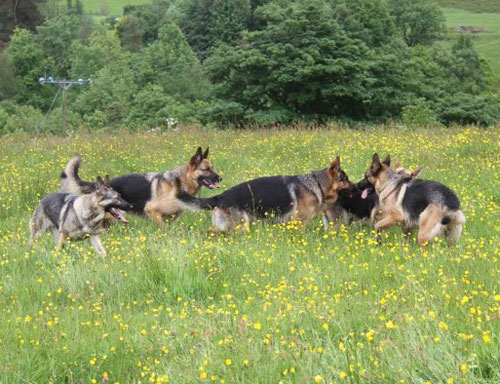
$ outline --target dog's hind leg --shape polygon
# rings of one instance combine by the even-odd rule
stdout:
[[[420,246],[424,246],[428,242],[432,241],[435,237],[440,235],[445,227],[440,223],[443,217],[443,213],[442,209],[435,205],[429,205],[421,214],[419,220],[418,243]]]
[[[33,246],[36,239],[43,235],[52,225],[52,224],[44,212],[43,207],[39,205],[36,210],[29,222],[30,235],[29,244],[30,249]]]
[[[230,212],[226,212],[226,211],[220,208],[215,208],[212,215],[212,227],[208,231],[212,233],[218,234],[222,232],[227,232],[235,227],[235,223]]]
[[[150,209],[145,209],[145,213],[148,218],[161,228],[165,226],[165,222],[162,213],[156,210]]]

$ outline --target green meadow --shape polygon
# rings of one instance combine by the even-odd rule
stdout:
[[[486,60],[494,75],[500,77],[500,12],[496,13],[492,12],[487,13],[483,12],[481,13],[449,8],[442,8],[450,34],[452,39],[458,35],[454,28],[458,26],[471,26],[477,28],[482,28],[486,31],[477,34],[473,34],[474,45],[480,56]]]
[[[82,3],[85,10],[94,13],[98,13],[104,10],[107,10],[107,16],[121,16],[124,7],[128,5],[137,5],[151,3],[151,0],[82,0]]]
[[[0,137],[0,383],[448,383],[500,383],[500,193],[500,128],[483,129],[472,127],[429,130],[409,130],[393,127],[354,130],[333,126],[314,130],[297,129],[264,131],[219,131],[185,128],[163,134],[132,133],[77,135],[71,138],[18,136]],[[257,176],[302,173],[325,167],[338,154],[342,166],[354,182],[362,178],[373,153],[390,154],[411,169],[424,165],[423,178],[438,180],[457,192],[467,219],[463,235],[454,249],[439,240],[423,251],[418,248],[414,237],[407,242],[398,227],[386,232],[378,245],[369,223],[358,222],[335,230],[324,230],[319,217],[302,230],[294,223],[257,222],[245,233],[209,236],[210,212],[187,213],[161,230],[141,217],[131,217],[129,226],[116,224],[101,236],[109,256],[97,257],[87,241],[74,241],[57,251],[49,234],[42,238],[31,251],[28,247],[28,219],[41,198],[57,190],[59,173],[74,152],[82,155],[81,177],[91,179],[97,175],[166,170],[186,163],[198,145],[209,146],[214,168],[224,177],[222,189]],[[205,197],[218,192],[202,190]]]

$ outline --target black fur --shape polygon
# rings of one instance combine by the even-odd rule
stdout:
[[[111,187],[119,193],[123,199],[132,205],[131,211],[138,213],[143,213],[145,205],[151,198],[151,184],[143,174],[130,174],[110,179]],[[75,169],[75,174],[78,184],[85,193],[90,193],[96,189],[96,182],[90,182],[82,180],[78,177],[78,166]],[[61,178],[66,178],[67,176],[65,172],[62,171]]]
[[[117,177],[110,180],[110,183],[113,189],[119,192],[123,199],[132,204],[132,211],[138,213],[142,213],[146,204],[151,198],[151,184],[143,174],[130,174],[123,176]]]
[[[293,199],[290,193],[290,188],[294,191],[297,197],[300,198],[300,182],[296,176],[272,176],[254,179],[237,185],[225,191],[221,194],[210,198],[202,199],[193,197],[182,191],[178,192],[177,197],[179,200],[196,205],[202,209],[211,209],[218,207],[225,209],[232,208],[243,211],[249,212],[258,217],[265,217],[266,214],[274,213],[278,215],[282,215],[288,213],[293,207]]]
[[[452,211],[459,210],[460,208],[460,203],[458,198],[452,190],[446,186],[438,182],[419,179],[409,183],[402,203],[404,211],[409,213],[411,220],[417,221],[421,213],[426,209],[429,204],[441,204]],[[442,220],[446,222],[446,215]],[[450,219],[448,218],[448,223]]]
[[[354,185],[356,187],[355,191],[340,191],[335,206],[340,207],[360,219],[366,218],[370,218],[372,210],[378,203],[378,198],[373,189],[366,199],[361,199],[362,190],[365,188],[364,179]]]
[[[45,213],[55,227],[59,229],[60,215],[62,208],[66,202],[66,198],[72,194],[66,193],[55,193],[44,197],[41,201],[41,205]],[[74,195],[75,199],[78,196]]]

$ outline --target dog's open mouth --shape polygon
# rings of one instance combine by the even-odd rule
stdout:
[[[204,179],[203,182],[206,187],[210,189],[215,189],[220,188],[220,184],[217,182],[212,182],[208,180]]]
[[[125,224],[128,224],[129,222],[125,217],[123,213],[120,209],[114,207],[109,209],[109,213],[116,219],[120,221]]]
[[[368,197],[369,193],[369,188],[364,188],[366,189],[363,189],[361,196],[362,199],[366,199]]]

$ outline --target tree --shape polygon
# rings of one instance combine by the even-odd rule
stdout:
[[[141,35],[142,43],[143,46],[147,46],[158,39],[159,30],[164,23],[169,21],[167,14],[171,5],[170,1],[166,0],[156,0],[151,3],[153,4],[135,5],[129,5],[124,8],[124,20],[131,19],[129,20],[135,24],[128,26],[129,30],[128,33],[133,34],[136,39],[138,35]],[[122,45],[126,46],[123,42],[121,35],[120,40],[122,41]]]
[[[179,27],[173,23],[167,23],[159,29],[159,38],[150,45],[142,50],[140,54],[135,57],[134,64],[136,74],[136,82],[142,86],[150,83],[160,84],[167,94],[179,100],[187,100],[192,101],[206,98],[208,83],[202,71],[199,61],[187,42]]]
[[[53,88],[40,86],[38,79],[51,71],[55,66],[53,60],[45,58],[43,50],[41,46],[37,41],[34,34],[28,30],[24,29],[16,29],[11,38],[9,46],[6,51],[17,81],[17,92],[15,98],[18,102],[41,108],[47,108],[53,95]]]
[[[240,39],[241,33],[247,29],[251,20],[252,10],[251,5],[249,0],[192,0],[186,11],[185,15],[181,21],[181,26],[188,41],[192,48],[201,58],[205,58],[209,49],[214,48],[223,43],[233,45]]]
[[[16,95],[16,81],[14,71],[6,53],[0,52],[0,100],[12,98]]]
[[[33,31],[39,25],[43,22],[43,18],[38,8],[39,0],[3,0],[0,4],[0,40],[8,41],[12,33],[16,27],[29,29]]]
[[[144,32],[142,30],[140,20],[136,16],[132,15],[126,15],[121,19],[116,28],[117,34],[123,47],[128,50],[133,52],[137,52],[142,48]]]
[[[99,116],[99,120],[103,125],[110,124],[118,124],[126,118],[129,112],[130,104],[137,89],[133,81],[133,74],[130,68],[130,54],[123,49],[115,36],[111,36],[105,33],[93,35],[88,46],[84,46],[80,42],[76,42],[72,49],[71,73],[75,76],[84,77],[91,76],[93,80],[92,86],[81,89],[80,93],[76,93],[76,99],[74,103],[74,110],[87,117],[92,121],[95,116]]]
[[[429,0],[389,0],[389,4],[391,12],[395,19],[396,26],[400,29],[406,42],[410,46],[414,46],[418,44],[427,44],[432,42],[443,34],[445,30],[444,23],[444,16],[437,4]]]
[[[47,20],[43,25],[37,27],[36,41],[40,46],[43,51],[43,55],[48,59],[53,60],[51,76],[58,76],[67,77],[70,67],[70,50],[72,43],[78,36],[78,31],[79,19],[77,16],[67,15],[69,16],[62,16]]]
[[[333,116],[363,117],[364,83],[367,69],[364,57],[367,53],[365,45],[359,40],[350,38],[332,16],[330,8],[322,1],[304,1],[291,4],[274,12],[261,12],[273,18],[262,31],[251,32],[246,35],[246,43],[236,50],[227,45],[221,46],[209,59],[207,64],[210,76],[215,84],[216,96],[228,102],[235,102],[245,107],[245,117],[246,121],[269,122],[288,122],[294,119],[305,119],[324,120]]]
[[[389,8],[385,0],[330,0],[330,4],[333,10],[334,16],[339,24],[352,36],[361,40],[371,47],[379,47],[394,40],[396,32],[394,21]]]

